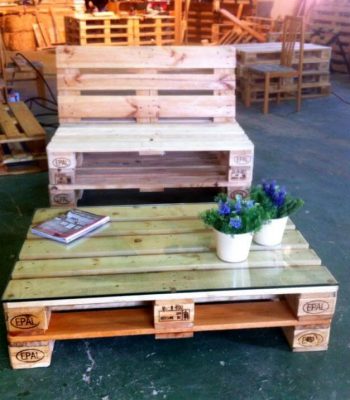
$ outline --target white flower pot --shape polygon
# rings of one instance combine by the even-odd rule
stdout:
[[[272,219],[266,222],[259,231],[254,234],[254,241],[258,244],[266,246],[274,246],[280,244],[282,240],[288,218],[288,216],[280,218]]]
[[[229,235],[215,230],[216,238],[216,246],[217,256],[222,260],[226,262],[241,262],[247,259],[248,257],[253,235],[251,232],[249,233]]]

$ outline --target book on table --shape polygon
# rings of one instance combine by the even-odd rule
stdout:
[[[31,232],[39,236],[65,243],[69,243],[85,235],[106,223],[110,220],[110,216],[103,216],[77,209],[73,209],[66,212],[32,227]]]

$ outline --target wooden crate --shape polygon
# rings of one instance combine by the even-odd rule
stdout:
[[[303,98],[309,98],[329,95],[331,86],[330,81],[330,67],[331,49],[330,47],[313,44],[305,44],[304,55],[302,81],[302,94]],[[247,91],[247,80],[245,74],[245,67],[256,64],[279,64],[280,60],[281,42],[268,42],[270,43],[243,44],[235,45],[237,53],[237,92],[244,102]],[[261,101],[264,96],[263,82],[257,77],[251,90],[251,101]],[[277,88],[277,83],[272,83],[270,93],[271,99],[276,98]],[[291,79],[288,84],[291,90],[295,90],[297,82]],[[296,48],[295,63],[299,62]]]
[[[23,102],[19,103],[0,104],[0,175],[6,175],[42,171],[47,170],[46,151],[45,153],[46,141],[46,135],[44,130]]]
[[[235,53],[233,47],[160,47],[147,47],[110,47],[107,52],[104,47],[67,47],[59,49],[57,55],[58,67],[59,117],[62,125],[57,131],[47,149],[50,167],[50,196],[52,205],[75,204],[82,191],[90,189],[133,188],[145,191],[190,187],[225,187],[232,193],[246,193],[252,182],[254,146],[235,120]]]
[[[161,45],[174,44],[175,40],[175,20],[173,16],[151,16],[143,17],[139,16],[131,17],[101,17],[85,14],[72,17],[66,17],[65,21],[66,29],[67,43],[73,45],[151,45],[149,44]]]
[[[282,327],[294,352],[327,350],[331,321],[335,310],[337,283],[307,242],[289,220],[282,243],[272,249],[253,244],[248,260],[243,263],[227,263],[218,259],[215,253],[214,235],[198,218],[199,213],[215,205],[211,203],[193,204],[105,207],[88,207],[87,211],[110,216],[111,223],[69,246],[28,234],[4,294],[3,300],[8,336],[10,360],[13,368],[32,368],[50,365],[54,340],[80,339],[134,335],[154,335],[159,339],[192,337],[196,332],[218,330]],[[66,211],[51,208],[38,210],[34,216],[33,225]]]

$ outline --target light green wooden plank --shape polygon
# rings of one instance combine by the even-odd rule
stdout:
[[[191,234],[182,234],[160,235],[108,237],[86,237],[78,240],[72,244],[66,245],[46,239],[26,241],[23,246],[20,255],[20,260],[25,260],[65,258],[113,256],[120,256],[150,254],[162,254],[183,253],[204,252],[215,248],[214,234],[210,231]],[[286,231],[281,245],[276,246],[277,249],[291,249],[309,248],[308,243],[298,231],[293,230],[291,231]],[[252,244],[252,250],[267,250],[263,246]]]
[[[166,234],[189,233],[191,232],[196,233],[203,231],[209,231],[200,219],[192,220],[186,219],[188,220],[184,220],[152,221],[139,221],[117,222],[109,223],[97,230],[91,233],[90,236],[97,237],[114,236],[137,235]],[[38,240],[40,237],[29,232],[27,238],[30,240]]]
[[[266,288],[273,288],[315,286],[323,285],[328,286],[337,284],[333,277],[325,267],[305,266],[307,267],[269,268],[254,269],[246,268],[230,270],[202,271],[186,271],[112,275],[106,276],[95,276],[56,278],[24,279],[10,281],[3,297],[3,301],[83,297],[156,293],[166,293],[220,290],[231,290],[247,288],[261,289]]]
[[[79,207],[79,209],[94,213],[101,215],[106,215],[110,216],[111,221],[145,221],[149,220],[153,221],[157,220],[173,220],[198,219],[199,213],[216,206],[216,203],[212,202],[207,202],[203,203],[180,203],[157,205],[114,206],[84,207]],[[36,209],[33,219],[33,224],[37,224],[67,211],[67,208],[58,208],[53,208]],[[291,220],[288,220],[288,227],[291,229],[295,227]]]
[[[176,203],[175,204],[153,205],[116,206],[92,207],[79,207],[79,209],[84,210],[101,215],[109,215],[112,221],[162,220],[172,220],[193,218],[197,218],[199,213],[207,209],[215,206],[215,203],[194,203],[190,204]],[[33,225],[58,215],[60,213],[67,211],[67,208],[47,208],[45,209],[37,209],[33,218]]]
[[[197,219],[192,219],[182,220],[178,220],[142,221],[112,222],[107,224],[93,232],[88,236],[98,237],[115,236],[138,235],[165,234],[193,233],[195,234],[201,231],[207,231],[211,228],[207,228],[201,220]],[[34,235],[29,230],[27,237],[30,240],[39,240],[41,236]],[[288,230],[294,229],[294,225],[289,221],[289,222],[286,228]]]
[[[238,269],[246,267],[253,268],[260,268],[273,267],[278,268],[296,266],[317,266],[321,265],[321,261],[314,251],[310,249],[302,249],[291,252],[287,250],[254,251],[250,252],[247,262],[239,263],[226,263],[217,258],[214,252],[191,254],[148,255],[140,256],[66,259],[20,261],[16,264],[12,276],[13,279],[43,278],[52,277],[99,275],[110,275],[124,273],[157,272],[162,271],[197,270]]]

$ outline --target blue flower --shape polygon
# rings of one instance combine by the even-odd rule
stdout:
[[[270,182],[263,181],[262,186],[264,191],[268,196],[272,198],[274,195],[277,189],[276,181],[274,180],[272,181],[268,181]]]
[[[253,208],[255,204],[254,200],[248,200],[246,203],[246,208],[249,209]]]
[[[226,202],[224,202],[220,201],[218,205],[219,210],[218,211],[219,215],[228,215],[232,212],[231,211],[229,204]]]
[[[231,218],[230,217],[229,226],[235,229],[237,229],[241,228],[242,224],[242,221],[240,217],[239,216],[235,216],[237,217]]]
[[[275,206],[279,208],[280,207],[284,205],[286,199],[286,195],[287,193],[285,189],[286,188],[281,188],[280,190],[275,192],[276,193],[272,196],[272,200]]]

